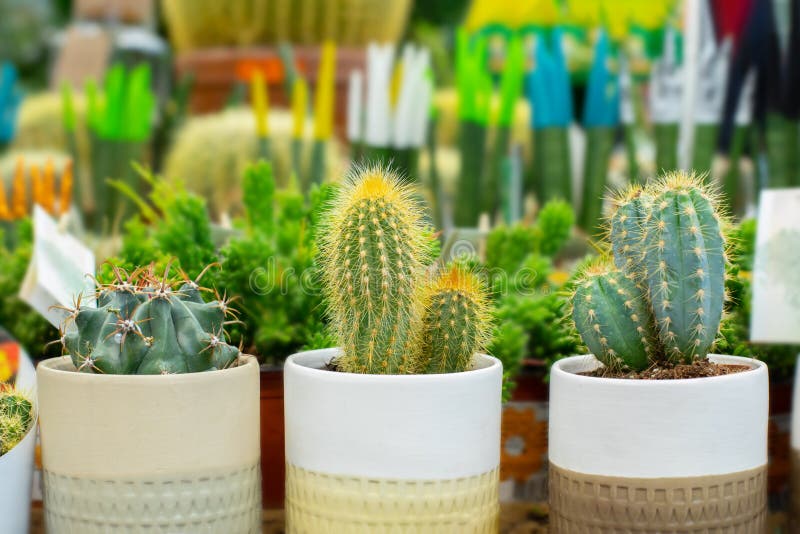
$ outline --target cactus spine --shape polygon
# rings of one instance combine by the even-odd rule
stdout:
[[[21,441],[27,434],[33,422],[33,406],[32,401],[22,394],[13,390],[0,391],[0,456],[7,453]]]
[[[427,373],[446,373],[465,371],[469,366],[474,354],[482,349],[488,341],[486,337],[489,313],[489,307],[485,291],[478,277],[474,273],[454,264],[438,276],[431,293],[429,307],[424,320],[425,342],[424,356],[429,358],[425,369]]]
[[[205,303],[196,280],[171,280],[169,266],[162,276],[155,275],[152,266],[129,274],[119,269],[115,269],[116,283],[98,287],[97,308],[83,307],[78,303],[68,319],[74,321],[76,328],[69,329],[62,339],[62,343],[78,371],[114,374],[167,374],[197,372],[226,368],[234,363],[239,353],[237,348],[227,344],[224,328],[228,317],[234,315],[228,300],[220,299]]]
[[[456,266],[448,267],[430,285],[425,281],[435,248],[430,233],[423,220],[422,211],[410,189],[401,183],[394,173],[379,166],[361,168],[347,178],[334,197],[319,232],[320,257],[329,314],[334,333],[342,352],[335,362],[336,369],[347,372],[378,374],[398,374],[456,372],[468,369],[474,354],[483,348],[490,328],[484,286],[473,273]]]
[[[323,266],[331,318],[343,351],[337,367],[346,372],[399,374],[413,372],[419,353],[420,330],[424,299],[418,279],[427,262],[425,230],[420,208],[409,190],[390,172],[376,167],[361,169],[347,178],[335,196],[329,219],[320,235]]]
[[[611,216],[609,233],[615,266],[596,265],[584,273],[573,296],[573,318],[586,345],[606,365],[641,370],[651,364],[666,360],[676,363],[689,363],[707,356],[718,333],[725,296],[725,244],[715,200],[696,176],[678,172],[667,174],[648,188],[633,187],[615,200],[616,209]]]

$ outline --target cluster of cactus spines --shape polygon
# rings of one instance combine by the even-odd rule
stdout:
[[[721,218],[715,198],[699,178],[692,174],[673,172],[644,188],[636,186],[624,192],[615,202],[616,209],[611,216],[609,233],[615,268],[610,266],[588,269],[578,284],[573,300],[573,318],[585,343],[604,364],[643,370],[648,364],[665,360],[677,363],[688,363],[705,357],[711,349],[718,333],[725,297],[725,241],[721,228]],[[632,332],[645,333],[639,340],[641,345],[634,348],[630,342]],[[638,319],[636,328],[629,322],[633,315]],[[617,293],[609,292],[610,286],[617,287]]]
[[[0,390],[0,456],[7,453],[25,437],[30,429],[34,418],[33,402],[21,393],[12,389],[7,390]]]
[[[485,288],[478,275],[454,263],[446,269],[437,278],[430,293],[428,309],[425,316],[423,328],[425,338],[423,354],[428,360],[424,371],[428,373],[447,373],[464,371],[469,368],[474,354],[482,350],[488,342],[489,306]]]
[[[425,242],[425,227],[421,211],[410,189],[401,183],[397,176],[378,167],[366,167],[358,170],[346,178],[333,200],[328,219],[320,234],[320,247],[330,312],[344,354],[338,359],[338,367],[344,371],[377,374],[400,374],[413,372],[420,346],[420,325],[425,302],[418,280],[427,262],[428,247]]]
[[[589,349],[605,366],[614,369],[628,368],[635,369],[646,368],[659,349],[657,338],[648,301],[640,285],[620,271],[612,269],[601,263],[588,266],[576,287],[573,302],[573,318],[580,335]]]
[[[462,371],[468,368],[474,354],[483,348],[489,328],[484,289],[474,275],[460,267],[449,268],[431,284],[427,280],[435,247],[431,246],[431,236],[414,193],[390,170],[378,166],[358,168],[337,191],[319,233],[321,264],[330,317],[341,352],[336,361],[336,369],[347,372],[378,374],[399,374]]]
[[[644,259],[641,274],[646,285],[661,340],[668,358],[689,363],[696,357],[703,358],[709,352],[717,335],[725,297],[725,245],[714,201],[694,177],[676,173],[665,176],[652,196],[651,217],[646,221],[643,242]]]
[[[182,273],[176,278],[172,278],[169,264],[163,274],[156,274],[152,266],[129,273],[115,267],[116,282],[97,287],[97,308],[81,306],[80,298],[69,312],[67,322],[74,321],[75,328],[62,327],[63,334],[60,341],[78,371],[112,374],[169,374],[206,371],[226,368],[234,364],[239,354],[239,349],[226,343],[225,326],[236,319],[229,299],[218,297],[210,302],[205,302],[201,293],[208,290],[199,286],[198,280],[191,280]]]

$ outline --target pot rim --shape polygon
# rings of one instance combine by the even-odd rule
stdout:
[[[132,381],[139,383],[156,385],[161,384],[173,386],[177,383],[195,382],[199,380],[212,379],[222,374],[246,373],[251,366],[259,367],[258,361],[254,356],[240,353],[237,360],[239,364],[233,367],[211,371],[157,375],[145,374],[117,374],[87,373],[77,372],[73,364],[70,356],[66,355],[43,360],[37,366],[37,373],[45,373],[62,380],[70,380],[83,382],[90,381],[101,381],[109,383],[128,383]]]
[[[312,378],[317,377],[331,378],[335,380],[357,382],[371,382],[377,380],[383,381],[387,383],[396,382],[400,383],[414,381],[435,381],[440,382],[458,381],[459,377],[468,376],[475,378],[484,375],[490,375],[498,367],[502,368],[502,363],[495,357],[485,354],[475,354],[475,363],[481,366],[461,372],[449,373],[414,374],[373,374],[333,371],[311,366],[311,361],[319,362],[324,359],[328,362],[336,355],[341,354],[341,350],[337,347],[326,348],[300,352],[293,354],[286,359],[284,366],[284,370]],[[304,358],[310,360],[309,362],[303,362]]]
[[[655,384],[663,385],[668,384],[678,387],[689,383],[706,382],[710,381],[717,382],[734,381],[740,379],[742,375],[747,375],[751,372],[767,372],[767,365],[762,361],[752,358],[728,355],[711,354],[707,356],[715,363],[721,363],[739,365],[745,365],[751,368],[745,371],[720,376],[673,379],[649,380],[622,378],[601,377],[581,375],[577,371],[564,369],[568,365],[574,365],[584,367],[588,370],[595,369],[601,364],[592,353],[583,355],[576,355],[561,359],[554,363],[551,369],[551,375],[560,375],[571,381],[586,383],[600,381],[620,387],[641,388],[651,387]]]

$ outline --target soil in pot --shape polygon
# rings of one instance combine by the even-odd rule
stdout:
[[[623,370],[606,367],[600,367],[592,371],[579,373],[584,376],[625,379],[654,380],[668,380],[701,378],[728,375],[748,371],[752,368],[745,365],[729,364],[719,364],[706,359],[696,361],[691,364],[668,364],[662,363],[656,364],[642,371]]]

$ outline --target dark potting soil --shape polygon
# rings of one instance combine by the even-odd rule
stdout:
[[[578,373],[585,376],[626,379],[651,380],[666,380],[700,378],[727,375],[748,371],[752,368],[746,365],[730,364],[718,364],[705,359],[696,361],[691,364],[655,364],[642,371],[621,370],[602,367],[590,372]]]

